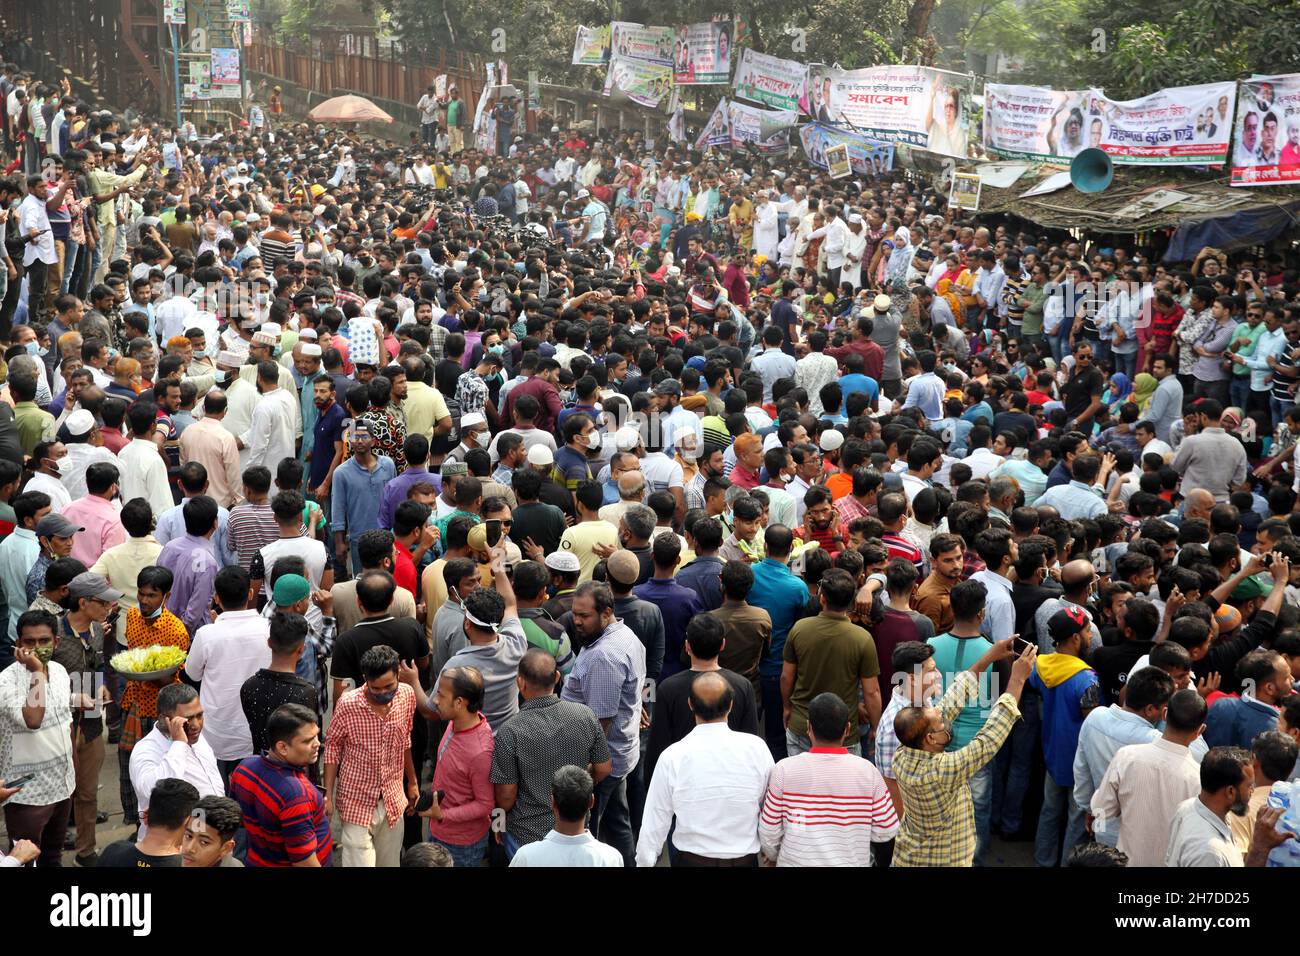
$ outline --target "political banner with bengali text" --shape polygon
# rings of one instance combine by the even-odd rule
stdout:
[[[571,65],[592,66],[604,65],[609,61],[610,49],[610,25],[588,27],[579,25],[576,30],[575,42],[571,61]]]
[[[1059,91],[1044,87],[985,84],[984,146],[989,153],[1000,158],[1068,162],[1085,148],[1100,148],[1118,165],[1220,165],[1227,161],[1233,114],[1233,82],[1223,82],[1165,89],[1138,99],[1123,101],[1110,100],[1099,90]]]
[[[679,85],[708,85],[727,84],[730,80],[730,67],[733,38],[733,24],[729,19],[711,22],[691,24],[680,27],[673,49],[674,81]]]
[[[807,66],[797,61],[784,59],[745,48],[741,54],[733,89],[734,96],[775,109],[798,109],[806,91]]]
[[[836,146],[847,145],[852,171],[859,175],[876,175],[892,169],[894,156],[894,143],[875,141],[825,124],[813,122],[800,127],[800,140],[809,162],[818,169],[828,169],[827,151]]]
[[[671,66],[625,58],[612,52],[603,91],[604,96],[609,96],[616,91],[623,93],[633,102],[640,105],[654,108],[666,103],[673,90],[673,80]]]
[[[1230,184],[1234,186],[1252,186],[1300,183],[1300,74],[1257,75],[1239,83],[1234,136],[1234,148],[1230,171]]]
[[[730,128],[730,142],[733,149],[743,149],[748,145],[762,152],[779,152],[787,150],[790,144],[789,130],[798,124],[798,110],[767,110],[732,101],[728,104],[728,117]]]
[[[850,70],[820,64],[809,67],[806,95],[801,106],[804,112],[817,122],[843,127],[870,139],[903,144],[946,155],[964,157],[968,155],[969,108],[972,92],[972,77],[922,66],[896,65]]]
[[[649,26],[633,22],[615,21],[610,23],[610,62],[616,57],[628,60],[650,63],[671,68],[674,62],[673,55],[675,33],[672,27]]]
[[[731,141],[730,124],[730,115],[727,98],[723,97],[718,103],[705,126],[697,138],[694,149],[703,151],[714,147],[730,145]]]

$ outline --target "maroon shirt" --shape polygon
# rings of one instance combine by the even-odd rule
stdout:
[[[834,358],[841,364],[841,372],[844,371],[843,360],[849,353],[856,353],[862,355],[865,365],[864,374],[878,382],[882,380],[884,357],[884,352],[880,345],[868,339],[860,341],[856,340],[850,341],[847,345],[825,349],[825,354]]]
[[[554,385],[536,375],[513,387],[509,392],[501,416],[503,421],[514,421],[514,407],[518,398],[523,395],[532,395],[538,400],[541,410],[535,423],[535,427],[546,432],[555,433],[557,417],[561,409],[561,404],[558,392]]]

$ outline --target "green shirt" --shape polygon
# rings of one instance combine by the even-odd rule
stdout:
[[[449,101],[447,105],[447,123],[449,128],[457,127],[461,125],[461,118],[464,107],[463,101],[458,98]]]
[[[439,539],[441,547],[445,552],[447,532],[447,526],[450,521],[459,516],[467,516],[473,519],[472,524],[478,524],[481,519],[479,515],[469,512],[464,511],[457,509],[441,518],[437,519],[435,523],[440,535]]]
[[[55,433],[55,419],[51,414],[41,409],[33,402],[16,402],[14,409],[15,422],[24,454],[30,455],[38,443],[52,439]]]
[[[837,694],[845,702],[850,714],[849,742],[855,742],[858,736],[858,707],[863,679],[875,679],[880,672],[874,640],[867,631],[844,617],[832,617],[824,613],[800,620],[791,627],[783,649],[783,660],[796,666],[795,684],[790,697],[789,731],[806,736],[808,704],[819,694],[829,692]]]
[[[1046,290],[1044,286],[1031,282],[1024,289],[1022,295],[1030,303],[1024,308],[1022,334],[1042,335],[1044,303],[1046,298]]]
[[[1249,344],[1239,347],[1230,347],[1228,351],[1238,354],[1244,357],[1253,357],[1258,340],[1266,330],[1265,324],[1259,321],[1253,329],[1245,321],[1237,325],[1232,336],[1232,341],[1242,338],[1250,338]],[[1234,363],[1232,367],[1234,376],[1248,376],[1251,370],[1248,366]]]
[[[959,674],[969,669],[992,647],[991,643],[983,636],[961,638],[946,633],[932,638],[927,642],[935,648],[933,659],[940,673],[945,675],[945,692]],[[983,725],[990,710],[981,709],[980,700],[990,709],[997,695],[983,692],[988,687],[981,682],[991,679],[991,668],[979,676],[982,692],[977,702],[966,704],[953,720],[953,739],[947,747],[948,751],[958,750],[970,743]]]

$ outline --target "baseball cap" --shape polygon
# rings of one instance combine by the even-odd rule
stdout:
[[[60,514],[52,513],[41,518],[36,525],[35,532],[38,537],[42,536],[68,538],[79,532],[84,532],[85,528],[76,525]]]
[[[561,573],[575,573],[580,572],[581,568],[579,560],[571,551],[557,551],[545,556],[544,563],[548,568]]]
[[[844,435],[839,431],[835,429],[827,429],[821,433],[819,444],[822,450],[827,452],[839,449],[844,443]]]
[[[1266,584],[1258,575],[1245,578],[1232,592],[1229,601],[1244,601],[1269,595],[1272,589],[1271,583]]]
[[[550,449],[543,445],[538,444],[532,446],[527,453],[527,460],[530,465],[539,466],[550,465],[554,463],[554,456]]]
[[[609,577],[618,582],[625,585],[635,584],[640,575],[641,567],[639,558],[629,550],[621,549],[612,554],[606,561],[606,567]]]
[[[273,589],[272,596],[276,606],[282,608],[294,605],[308,597],[311,592],[311,587],[306,578],[301,575],[291,573],[281,575],[277,580]]]
[[[1067,639],[1074,634],[1091,626],[1091,619],[1087,612],[1079,607],[1066,607],[1055,612],[1049,620],[1048,625],[1049,636],[1056,645]]]
[[[93,429],[96,423],[94,415],[89,410],[80,409],[70,414],[65,423],[69,433],[74,436],[79,436],[87,434]]]
[[[75,599],[84,597],[93,598],[108,602],[115,602],[121,600],[123,596],[122,592],[111,587],[106,579],[100,575],[88,572],[75,576],[69,584],[69,596]]]

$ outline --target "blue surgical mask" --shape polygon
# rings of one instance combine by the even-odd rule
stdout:
[[[501,344],[497,344],[490,347],[489,352],[499,355],[503,355],[505,352],[505,346]]]
[[[397,695],[398,689],[396,688],[389,692],[379,693],[367,688],[367,692],[371,700],[377,704],[381,705],[390,703]]]
[[[34,340],[26,343],[25,348],[28,355],[35,357],[41,354],[39,343]]]

